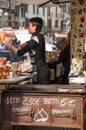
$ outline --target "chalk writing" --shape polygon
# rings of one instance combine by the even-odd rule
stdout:
[[[73,110],[65,109],[52,109],[52,114],[67,114],[71,112]]]
[[[7,97],[4,102],[4,103],[9,104],[13,104],[20,103],[21,99],[22,98],[16,97]]]
[[[65,105],[71,106],[75,106],[76,100],[74,100],[67,98],[61,98],[63,99],[55,98],[44,98],[43,103],[46,104],[56,104],[60,106],[67,106]]]
[[[77,100],[68,98],[64,98],[56,97],[58,98],[54,97],[56,98],[44,97],[39,97],[41,96],[37,97],[34,97],[25,96],[21,97],[7,97],[4,101],[5,104],[16,104],[21,103],[22,105],[29,106],[36,105],[40,105],[40,103],[43,104],[47,105],[48,104],[55,104],[59,106],[63,106],[61,107],[66,106],[75,106],[76,105],[76,101]]]
[[[22,104],[24,105],[28,105],[26,106],[31,105],[39,105],[40,101],[40,98],[30,98],[28,99],[27,97],[23,97]]]
[[[26,112],[30,110],[31,108],[24,106],[20,106],[22,107],[12,107],[12,112],[18,112],[16,113],[21,112]]]
[[[39,108],[37,112],[34,116],[34,121],[37,122],[43,122],[47,121],[49,117],[46,111],[45,111],[42,107],[40,111]]]
[[[70,100],[69,105],[70,106],[75,106],[75,100]]]

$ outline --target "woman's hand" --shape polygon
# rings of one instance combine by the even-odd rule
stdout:
[[[27,43],[22,43],[24,44],[20,44],[18,48],[18,49],[22,49]]]
[[[7,47],[10,47],[12,44],[12,39],[8,37],[5,39],[6,40],[1,43],[3,44]]]

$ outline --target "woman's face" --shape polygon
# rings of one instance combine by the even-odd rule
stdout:
[[[30,22],[29,21],[28,29],[29,33],[32,33],[36,31],[36,26],[32,26],[34,25]]]

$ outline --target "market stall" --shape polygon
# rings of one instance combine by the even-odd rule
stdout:
[[[85,17],[86,10],[85,5],[86,7],[86,1],[84,0],[83,1],[79,0],[51,0],[48,1],[44,0],[40,1],[40,0],[35,1],[29,0],[30,1],[26,0],[24,2],[21,0],[15,0],[18,4],[19,2],[22,3],[31,4],[35,4],[42,7],[51,6],[55,6],[57,4],[70,2],[71,6],[69,7],[71,7],[70,11],[71,17],[71,40],[70,38],[71,46],[71,67],[70,76],[74,77],[77,76],[81,76],[86,77],[86,57],[85,59],[86,55],[86,31],[85,27],[86,23],[86,15]],[[5,34],[3,34],[3,39],[5,36]],[[3,49],[2,47],[1,49]]]
[[[71,69],[70,76],[71,76],[70,80],[70,84],[75,84],[73,85],[59,85],[55,84],[45,85],[37,85],[29,84],[26,86],[15,86],[2,92],[2,120],[2,124],[7,123],[11,125],[15,125],[38,126],[60,127],[69,128],[77,128],[81,130],[85,130],[86,128],[86,85],[85,87],[86,79],[85,81],[86,73],[86,60],[85,39],[85,35],[86,15],[85,17],[86,9],[86,1],[75,0],[71,0],[71,11],[70,9],[72,26],[71,29]],[[77,77],[77,83],[76,80],[76,75]],[[81,78],[78,76],[82,76]]]

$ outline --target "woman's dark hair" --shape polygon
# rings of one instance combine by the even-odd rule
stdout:
[[[41,31],[43,25],[43,21],[42,18],[38,17],[34,17],[34,18],[29,19],[29,22],[31,22],[33,26],[36,26],[36,31],[39,32]]]

